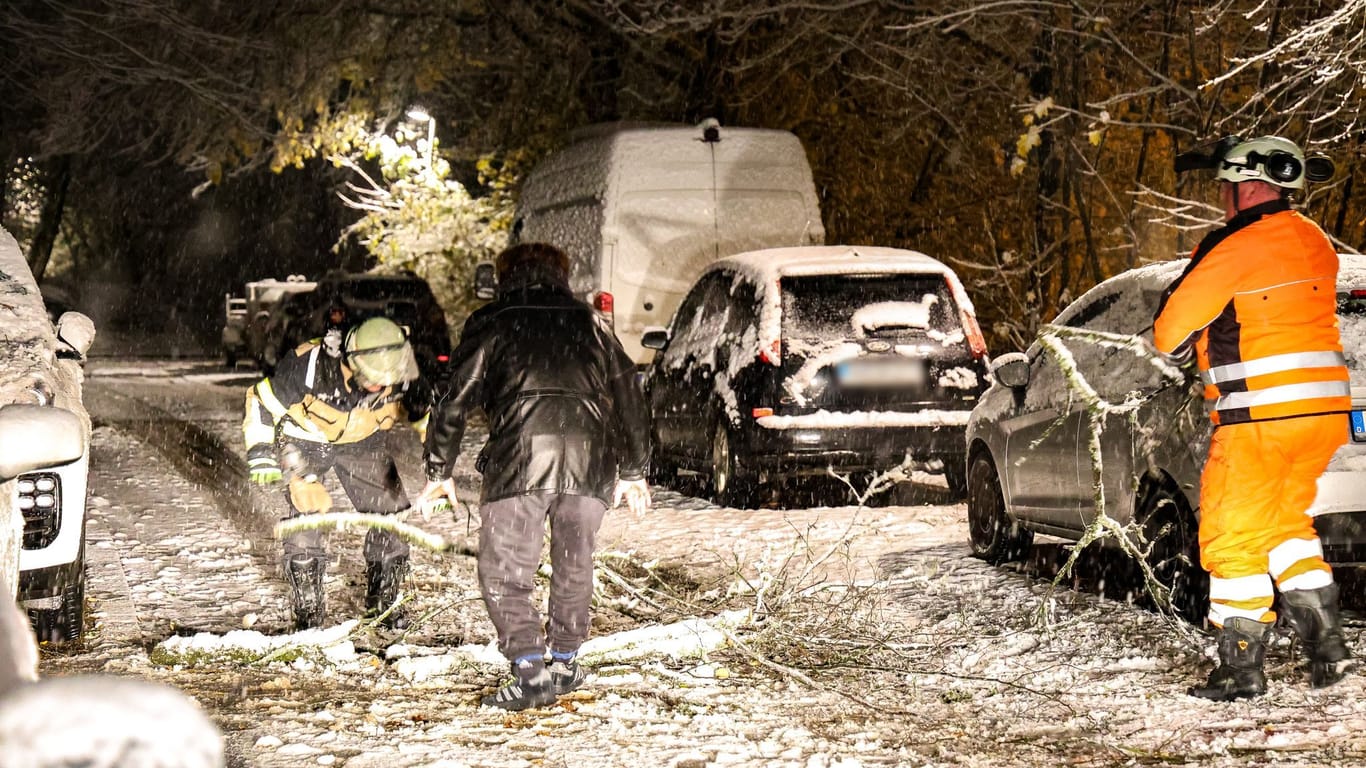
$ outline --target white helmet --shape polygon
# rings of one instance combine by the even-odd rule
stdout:
[[[375,317],[366,320],[348,331],[344,344],[344,351],[348,365],[352,368],[359,383],[363,386],[390,386],[417,378],[416,362],[406,334],[400,326],[388,318]]]
[[[1305,177],[1305,159],[1303,151],[1293,142],[1282,137],[1268,136],[1240,142],[1228,150],[1219,160],[1216,176],[1219,180],[1234,182],[1253,181],[1262,181],[1277,187],[1297,190],[1303,188]]]

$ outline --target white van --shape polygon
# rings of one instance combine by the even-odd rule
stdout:
[[[823,244],[824,232],[811,171],[799,139],[788,131],[722,127],[713,119],[696,126],[615,123],[590,126],[573,134],[569,144],[540,163],[522,184],[513,230],[517,242],[548,242],[565,250],[572,259],[571,287],[609,319],[629,355],[639,363],[647,363],[654,353],[639,344],[646,327],[665,325],[695,279],[713,261],[736,253],[771,247]]]

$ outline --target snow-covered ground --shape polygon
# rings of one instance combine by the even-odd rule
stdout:
[[[1184,695],[1212,666],[1211,638],[1102,593],[1116,591],[1083,578],[1083,589],[1053,588],[1047,578],[1063,547],[1042,538],[1030,567],[997,569],[969,556],[965,510],[930,480],[877,505],[739,511],[657,488],[655,509],[640,521],[618,510],[605,523],[594,629],[597,670],[586,686],[548,709],[510,714],[476,705],[502,675],[468,555],[414,552],[413,609],[423,620],[403,639],[338,628],[328,654],[280,652],[309,638],[285,638],[288,612],[269,537],[274,499],[246,491],[241,477],[185,478],[181,461],[157,449],[177,420],[189,420],[238,452],[241,400],[252,371],[225,372],[207,361],[93,361],[85,395],[95,420],[87,554],[94,625],[79,652],[46,652],[40,670],[47,676],[97,671],[168,682],[195,697],[224,732],[231,766],[825,766],[1356,765],[1366,760],[1366,678],[1354,677],[1327,691],[1311,692],[1287,633],[1281,632],[1267,659],[1271,690],[1263,699],[1222,705]],[[362,591],[358,534],[334,534],[335,575],[328,591],[335,626],[357,616]],[[415,522],[467,548],[476,540],[478,518],[461,506],[452,517]],[[416,440],[408,433],[394,436],[410,492],[418,490]],[[198,664],[175,654],[191,640],[207,648],[242,629],[229,644],[240,653],[210,653]],[[471,502],[477,491],[468,453],[461,459],[462,497]],[[726,611],[748,611],[749,622],[684,624]],[[639,632],[672,627],[669,641],[639,641]],[[1352,621],[1348,641],[1360,652],[1360,623]],[[263,642],[275,660],[255,660]]]

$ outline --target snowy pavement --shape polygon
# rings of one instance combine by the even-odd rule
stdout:
[[[360,632],[332,654],[266,662],[219,658],[200,664],[162,665],[148,652],[169,636],[251,629],[276,638],[286,632],[288,614],[267,531],[278,511],[271,496],[250,492],[223,455],[216,474],[168,453],[187,419],[235,450],[247,370],[234,375],[203,362],[94,362],[88,372],[87,399],[95,421],[87,552],[92,623],[83,649],[45,652],[41,672],[49,676],[91,670],[169,682],[195,697],[225,733],[231,766],[797,766],[1202,765],[1329,766],[1366,762],[1366,679],[1357,676],[1327,691],[1310,692],[1287,633],[1280,632],[1268,658],[1270,694],[1256,701],[1216,705],[1183,693],[1208,672],[1210,640],[1147,610],[1096,594],[1110,588],[1056,589],[1044,578],[1063,548],[1042,538],[1032,568],[993,568],[968,554],[964,506],[948,503],[941,486],[907,488],[886,505],[734,510],[674,492],[657,491],[655,511],[639,521],[620,511],[609,516],[601,541],[607,566],[594,615],[594,636],[607,642],[645,626],[713,615],[723,607],[750,609],[758,620],[733,632],[728,646],[682,659],[660,649],[630,662],[606,662],[583,689],[547,709],[512,715],[476,706],[503,671],[486,650],[493,633],[480,605],[470,557],[419,552],[414,556],[414,610],[426,619],[402,641]],[[329,601],[337,624],[356,615],[362,590],[357,534],[337,534]],[[479,521],[460,514],[419,524],[468,546]],[[416,441],[395,435],[409,492],[417,491]],[[462,463],[462,498],[475,498],[473,471]],[[1361,627],[1353,621],[1348,640],[1361,653]],[[616,589],[608,576],[626,579],[636,590]]]

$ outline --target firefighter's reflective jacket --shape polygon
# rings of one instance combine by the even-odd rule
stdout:
[[[329,354],[315,341],[301,345],[281,360],[273,374],[254,385],[248,390],[243,431],[249,456],[274,445],[277,428],[285,438],[339,444],[354,443],[394,426],[405,416],[424,440],[430,402],[429,389],[421,379],[382,389],[373,393],[357,386],[342,357]]]
[[[1314,223],[1293,210],[1283,201],[1273,201],[1245,210],[1202,240],[1184,273],[1165,292],[1154,323],[1154,344],[1164,354],[1180,356],[1193,345],[1204,384],[1204,396],[1214,424],[1223,425],[1322,414],[1345,413],[1351,409],[1350,388],[1336,318],[1336,278],[1339,259],[1329,240]]]

